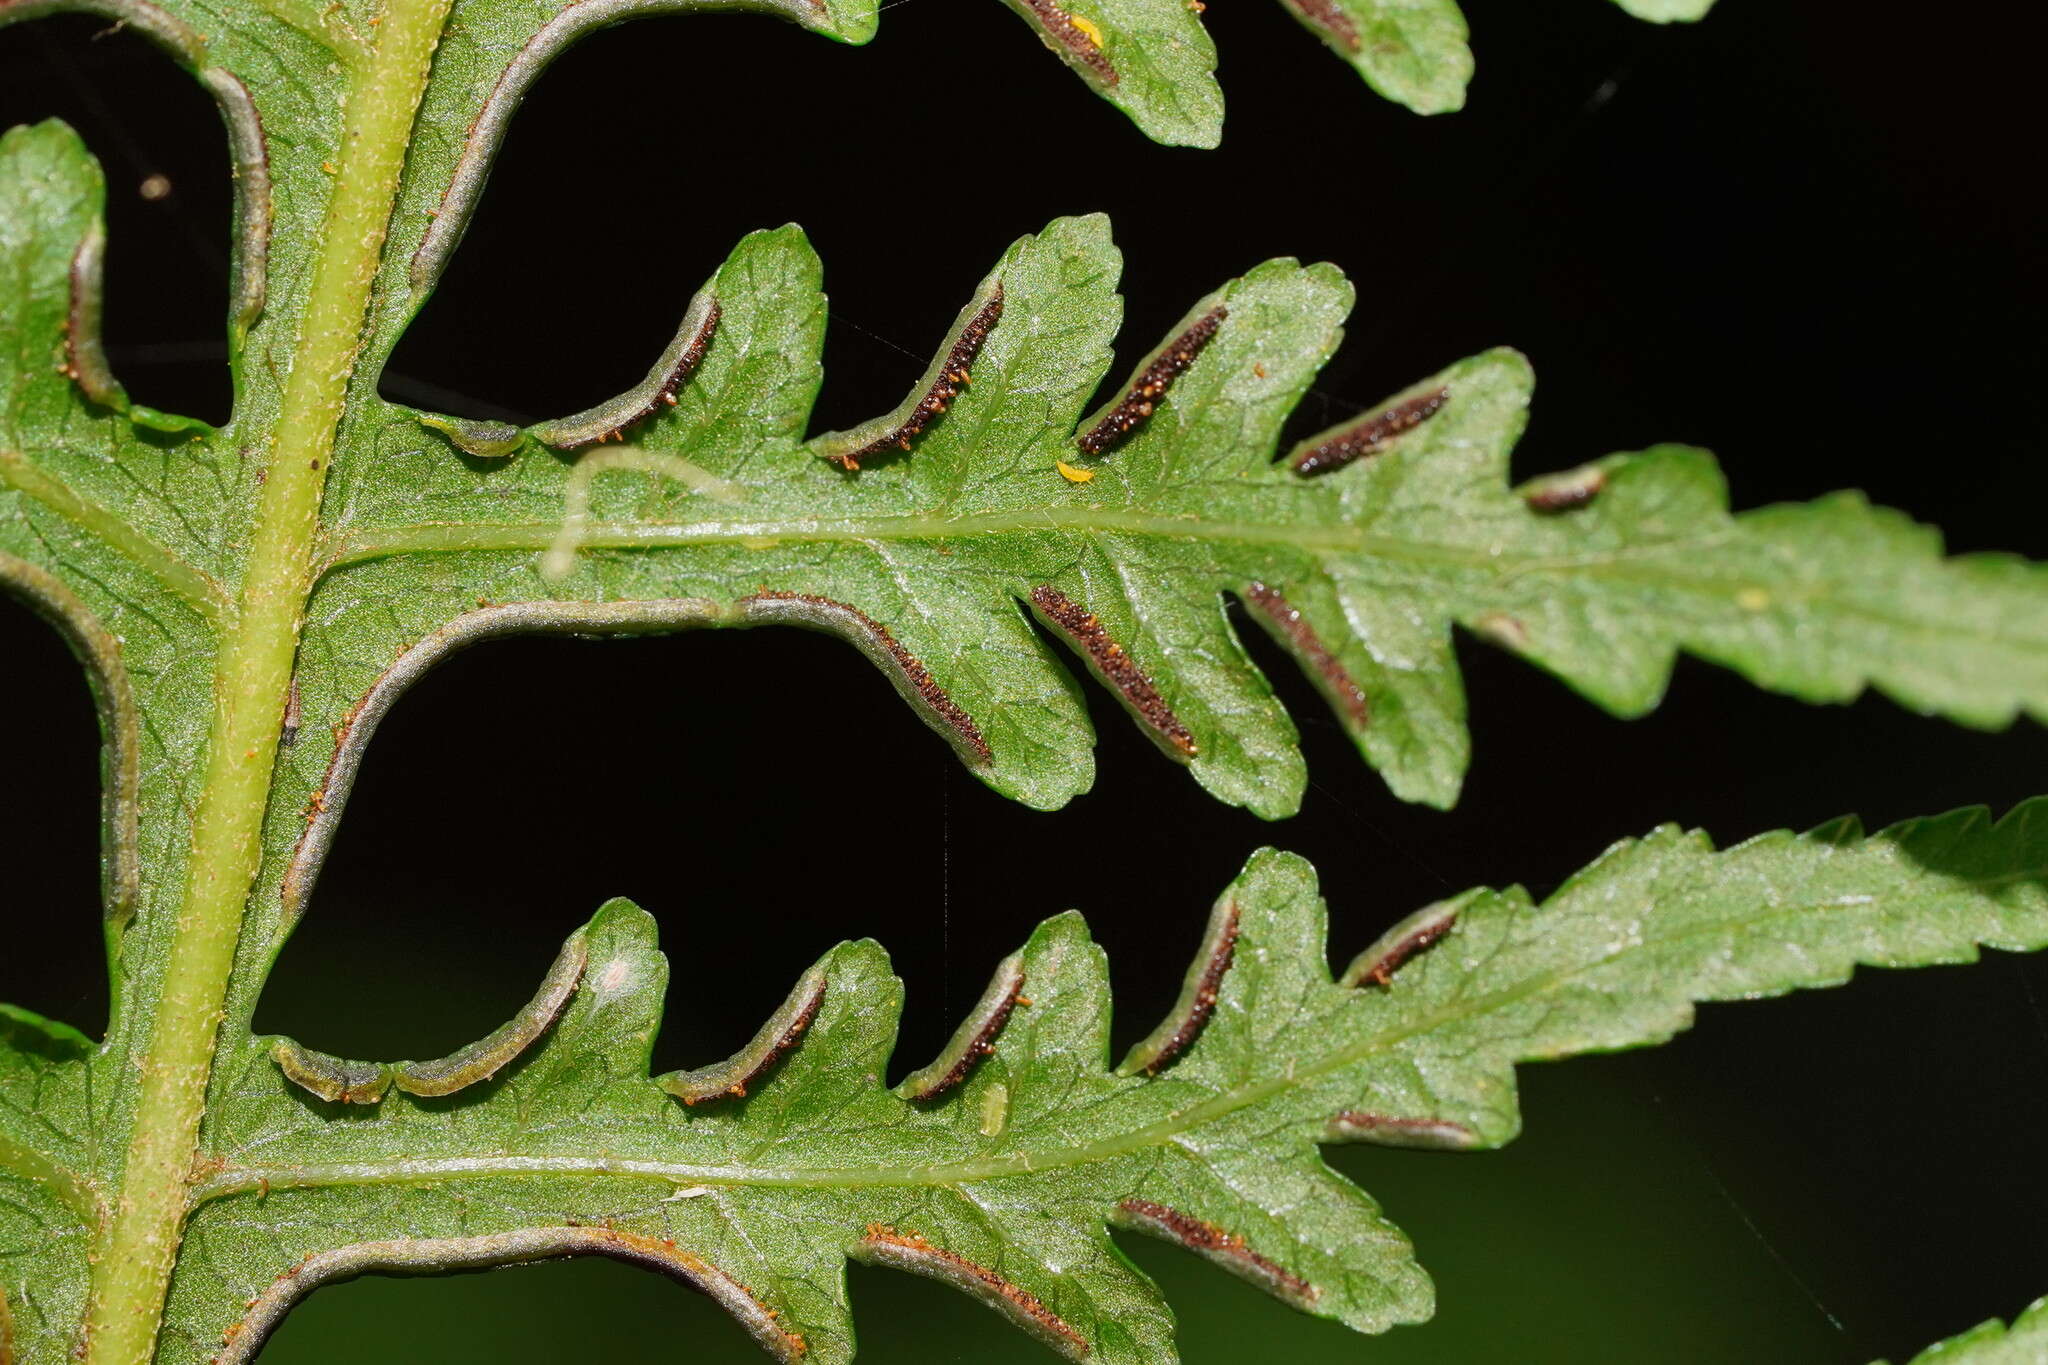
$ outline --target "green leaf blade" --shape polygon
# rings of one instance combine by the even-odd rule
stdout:
[[[738,1095],[687,1107],[658,1091],[643,1069],[662,977],[645,914],[614,902],[586,930],[591,962],[571,1008],[517,1068],[450,1104],[395,1093],[338,1132],[330,1109],[246,1072],[224,1127],[223,1165],[197,1189],[202,1260],[183,1329],[192,1341],[233,1340],[236,1308],[294,1262],[327,1268],[367,1237],[437,1237],[442,1269],[477,1263],[484,1237],[580,1238],[572,1254],[612,1254],[588,1230],[685,1251],[746,1291],[730,1301],[744,1324],[770,1321],[802,1334],[815,1359],[847,1359],[850,1318],[838,1265],[849,1257],[931,1276],[968,1292],[1068,1356],[1130,1362],[1171,1360],[1170,1314],[1107,1241],[1106,1227],[1165,1237],[1299,1308],[1372,1332],[1429,1315],[1432,1294],[1407,1238],[1368,1197],[1322,1165],[1318,1143],[1370,1135],[1404,1144],[1421,1128],[1466,1146],[1505,1142],[1517,1128],[1513,1070],[1517,1062],[1656,1043],[1689,1024],[1695,1001],[1738,999],[1845,981],[1854,966],[1967,961],[1982,944],[2017,950],[2048,945],[2048,799],[1993,822],[1979,809],[1906,823],[1866,838],[1848,821],[1802,836],[1770,834],[1716,853],[1703,837],[1667,829],[1615,847],[1537,907],[1521,892],[1474,891],[1408,920],[1337,981],[1323,956],[1326,915],[1307,863],[1270,850],[1256,854],[1218,903],[1230,933],[1211,935],[1194,974],[1201,1006],[1150,1075],[1117,1076],[1109,1067],[1107,965],[1076,915],[1047,920],[1022,950],[1020,994],[958,1084],[927,1101],[906,1100],[885,1089],[902,989],[875,944],[845,944],[824,958],[824,1001],[803,1037]]]
[[[1214,77],[1216,49],[1199,18],[1199,6],[1179,0],[1003,0],[1082,81],[1123,112],[1150,138],[1163,144],[1213,148],[1221,141],[1224,99]]]
[[[1813,836],[1766,835],[1716,854],[1703,837],[1671,828],[1617,846],[1534,910],[1524,892],[1483,893],[1461,908],[1459,936],[1404,969],[1387,996],[1432,1023],[1424,1060],[1368,1063],[1361,1083],[1402,1098],[1394,1109],[1464,1126],[1491,1143],[1513,1135],[1511,1063],[1658,1043],[1691,1025],[1695,1001],[1748,999],[1843,983],[1857,966],[1900,967],[1974,961],[1979,944],[2020,952],[2042,947],[2048,883],[2041,860],[2048,803],[2023,803],[1994,825],[1981,809],[1901,824],[1868,839],[1836,828]]]
[[[1294,657],[1360,750],[1401,796],[1445,806],[1454,800],[1470,749],[1449,632],[1458,624],[1541,665],[1616,715],[1639,715],[1659,700],[1680,650],[1726,664],[1767,687],[1816,701],[1844,702],[1875,686],[1916,709],[1983,726],[2048,712],[2048,576],[2038,567],[1983,556],[1943,562],[1933,534],[1849,496],[1731,516],[1718,470],[1704,452],[1664,446],[1510,489],[1506,469],[1534,387],[1526,360],[1502,349],[1458,363],[1406,391],[1405,406],[1426,405],[1346,469],[1304,478],[1292,464],[1355,428],[1342,424],[1271,463],[1282,421],[1339,343],[1352,289],[1331,267],[1272,261],[1200,299],[1152,356],[1081,417],[1108,360],[1120,261],[1102,218],[1061,219],[1008,251],[974,295],[1002,302],[963,382],[917,391],[852,441],[903,431],[851,473],[829,462],[837,437],[792,444],[815,386],[821,307],[813,259],[793,229],[748,239],[710,286],[726,311],[697,374],[624,447],[594,446],[569,465],[531,450],[504,461],[475,461],[409,420],[375,436],[375,463],[342,470],[350,495],[309,646],[347,679],[319,710],[345,714],[397,655],[481,604],[704,602],[697,625],[801,624],[839,634],[868,653],[984,782],[1033,806],[1052,809],[1088,787],[1090,726],[1072,674],[1089,671],[1169,758],[1222,798],[1274,818],[1295,810],[1306,780],[1292,723],[1244,651],[1231,598]],[[1092,456],[1078,444],[1143,381],[1149,365],[1199,332],[1178,374],[1124,438]],[[310,804],[327,760],[317,742],[292,758]],[[753,366],[766,367],[765,408],[742,387]]]
[[[1216,51],[1196,17],[1204,6],[1197,0],[1004,0],[1086,84],[1128,114],[1146,135],[1164,144],[1213,147],[1220,141],[1224,101],[1214,79]],[[1289,13],[1382,97],[1424,116],[1462,109],[1475,67],[1467,23],[1455,0],[1280,0]],[[1614,0],[1636,18],[1661,23],[1699,20],[1711,9],[1714,0]]]
[[[1352,64],[1376,93],[1419,114],[1450,113],[1463,107],[1474,66],[1466,20],[1454,0],[1283,0],[1290,12],[1338,56]]]

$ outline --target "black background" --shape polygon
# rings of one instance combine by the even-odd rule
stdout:
[[[1361,287],[1348,341],[1305,406],[1304,424],[1334,421],[1458,357],[1503,341],[1531,353],[1542,381],[1517,476],[1667,439],[1714,447],[1742,507],[1852,486],[1946,529],[1952,548],[2044,555],[2044,466],[2035,43],[1981,10],[1969,31],[1882,22],[1865,8],[1732,0],[1700,27],[1641,26],[1595,0],[1471,0],[1480,71],[1467,112],[1423,121],[1376,99],[1269,2],[1210,3],[1230,111],[1220,151],[1156,148],[1088,93],[992,0],[899,0],[871,49],[846,49],[761,19],[652,20],[598,35],[561,60],[520,113],[471,235],[382,383],[394,399],[524,419],[576,410],[638,380],[696,286],[745,230],[799,220],[824,256],[833,310],[817,429],[848,425],[897,401],[974,282],[1009,241],[1060,213],[1109,210],[1128,261],[1120,375],[1199,294],[1270,255],[1335,260]],[[1111,953],[1126,1036],[1165,1007],[1210,896],[1264,842],[1306,853],[1320,868],[1344,954],[1410,908],[1476,882],[1549,888],[1613,839],[1673,819],[1733,839],[1856,810],[1872,824],[1968,803],[2005,807],[2044,788],[2040,727],[1987,736],[1909,715],[1882,699],[1816,710],[1686,661],[1660,712],[1624,726],[1519,663],[1462,640],[1477,751],[1463,803],[1450,815],[1402,806],[1364,768],[1286,660],[1250,641],[1299,718],[1313,782],[1301,817],[1272,826],[1213,803],[1092,693],[1101,738],[1097,789],[1054,816],[1030,813],[979,788],[850,649],[794,631],[618,643],[506,642],[459,657],[399,705],[374,747],[312,913],[281,961],[258,1023],[344,1055],[430,1055],[488,1030],[523,1000],[562,936],[612,893],[654,908],[678,967],[658,1067],[700,1063],[741,1043],[803,965],[839,937],[876,936],[909,982],[903,1058],[920,1062],[1037,918],[1078,905]],[[2039,1177],[2048,1104],[2048,969],[1997,954],[1975,967],[1861,976],[1850,989],[1704,1013],[1699,1029],[1665,1050],[1562,1067],[1664,1126],[1831,1328],[1842,1362],[1895,1355],[2048,1291],[2048,1184]],[[139,40],[69,19],[0,32],[0,126],[58,114],[82,130],[110,176],[109,355],[137,400],[218,420],[228,399],[220,341],[229,207],[223,134],[201,91]],[[0,601],[2,997],[90,1026],[106,1009],[95,925],[95,733],[86,691],[54,634]],[[1573,1106],[1542,1103],[1557,1067],[1525,1072],[1533,1119],[1570,1126]],[[1426,1213],[1390,1201],[1431,1256]],[[174,193],[147,203],[136,187],[160,172]],[[1733,1359],[1696,1342],[1669,1359]]]

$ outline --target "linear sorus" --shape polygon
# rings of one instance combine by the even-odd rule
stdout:
[[[738,605],[748,619],[800,625],[838,635],[856,645],[889,676],[898,691],[971,764],[986,764],[993,758],[991,746],[970,714],[957,704],[922,663],[885,626],[850,605],[820,596],[783,591],[766,591],[741,599]]]
[[[105,234],[98,218],[93,219],[73,255],[69,277],[69,304],[65,326],[66,373],[88,400],[100,406],[118,410],[127,407],[126,394],[108,367],[101,336]]]
[[[1120,73],[1106,53],[1099,29],[1091,22],[1080,19],[1051,0],[1015,0],[1019,6],[1041,31],[1054,50],[1106,86],[1114,87],[1120,82]]]
[[[666,406],[675,406],[679,389],[697,368],[711,344],[723,312],[719,302],[707,289],[696,297],[667,349],[639,385],[615,398],[571,416],[534,425],[530,431],[535,438],[554,448],[571,449],[623,438],[623,432]]]
[[[1157,1028],[1132,1048],[1118,1069],[1121,1074],[1155,1074],[1173,1061],[1197,1039],[1215,1008],[1225,976],[1233,963],[1240,923],[1239,910],[1234,900],[1226,897],[1215,904],[1200,948],[1187,972],[1177,1003]]]
[[[490,1077],[514,1060],[554,1024],[576,991],[588,960],[585,932],[579,930],[569,936],[533,998],[513,1019],[486,1037],[438,1060],[402,1063],[395,1069],[394,1082],[404,1092],[421,1096],[445,1096]]]
[[[1019,1000],[1025,978],[1020,953],[1010,955],[999,964],[986,990],[933,1063],[910,1074],[896,1088],[897,1094],[920,1102],[935,1099],[961,1084],[983,1058],[995,1052],[995,1041]]]
[[[305,1254],[278,1274],[270,1286],[247,1303],[245,1315],[228,1327],[211,1365],[249,1365],[295,1303],[323,1285],[371,1274],[422,1274],[525,1264],[587,1256],[614,1260],[652,1271],[701,1292],[725,1309],[775,1360],[792,1365],[807,1353],[803,1336],[782,1326],[779,1313],[733,1276],[670,1240],[606,1226],[548,1226],[461,1237],[368,1241]]]
[[[1147,423],[1176,378],[1190,367],[1214,337],[1229,313],[1223,305],[1209,308],[1146,360],[1121,398],[1098,416],[1076,440],[1080,449],[1090,455],[1101,455]]]
[[[420,1062],[381,1063],[349,1061],[307,1048],[289,1039],[279,1039],[270,1052],[285,1077],[329,1102],[377,1104],[393,1084],[409,1094],[427,1097],[446,1096],[493,1076],[518,1057],[551,1027],[576,991],[588,958],[585,934],[580,929],[568,937],[533,999],[513,1019],[486,1037],[441,1058]]]
[[[380,1102],[390,1087],[393,1069],[389,1064],[347,1060],[305,1047],[289,1039],[280,1039],[272,1046],[270,1054],[284,1076],[307,1091],[330,1103],[375,1104]]]
[[[1369,701],[1365,690],[1323,641],[1311,623],[1283,594],[1263,583],[1253,582],[1244,591],[1242,599],[1268,633],[1303,664],[1318,687],[1354,728],[1363,728],[1369,720]]]
[[[1352,18],[1335,0],[1284,0],[1287,5],[1303,23],[1346,52],[1357,53],[1363,48],[1363,41],[1359,30]]]
[[[1269,1258],[1251,1249],[1243,1237],[1175,1208],[1143,1198],[1127,1198],[1118,1203],[1116,1221],[1123,1226],[1150,1233],[1179,1244],[1285,1300],[1300,1306],[1312,1304],[1321,1296],[1316,1286]]]
[[[1478,1137],[1469,1127],[1446,1120],[1395,1116],[1358,1110],[1345,1110],[1331,1117],[1326,1125],[1325,1136],[1329,1141],[1360,1141],[1395,1147],[1434,1150],[1468,1150],[1481,1145]]]
[[[1041,620],[1081,651],[1090,663],[1091,670],[1117,693],[1128,709],[1146,725],[1152,736],[1175,756],[1184,759],[1196,757],[1198,749],[1193,736],[1126,651],[1111,638],[1098,618],[1049,585],[1039,585],[1031,590],[1031,601]]]
[[[1608,478],[1606,470],[1595,464],[1534,480],[1522,489],[1524,503],[1533,511],[1543,514],[1556,514],[1579,509],[1591,504],[1607,486]]]
[[[518,634],[565,634],[595,636],[662,633],[726,623],[732,614],[728,605],[699,597],[590,603],[544,601],[477,607],[429,634],[399,656],[343,714],[332,730],[333,749],[323,778],[308,799],[304,814],[305,826],[281,880],[279,894],[283,922],[287,927],[303,912],[335,834],[363,756],[380,723],[410,686],[448,655],[487,640]],[[306,748],[309,738],[302,734],[300,748]]]
[[[814,1020],[826,996],[827,980],[822,967],[813,967],[802,976],[782,1006],[766,1022],[745,1047],[721,1063],[691,1071],[672,1073],[657,1080],[659,1085],[689,1106],[723,1098],[744,1098],[783,1055],[795,1047]]]
[[[972,365],[1003,314],[1004,294],[1000,279],[989,281],[961,311],[939,354],[907,401],[892,413],[849,430],[820,436],[815,445],[820,456],[848,471],[857,471],[863,464],[887,453],[910,451],[913,440],[946,411],[972,379]]]
[[[1301,443],[1285,462],[1297,475],[1312,476],[1332,473],[1365,458],[1383,453],[1395,438],[1415,428],[1437,414],[1449,402],[1449,389],[1442,387],[1380,408]]]
[[[873,1222],[850,1252],[856,1259],[922,1274],[946,1282],[975,1296],[1068,1359],[1084,1359],[1091,1354],[1090,1342],[1035,1295],[987,1267],[933,1243],[920,1234]]]
[[[1339,980],[1346,987],[1357,987],[1369,984],[1386,987],[1402,966],[1446,937],[1455,927],[1463,907],[1461,901],[1452,900],[1428,906],[1400,920],[1353,961]]]

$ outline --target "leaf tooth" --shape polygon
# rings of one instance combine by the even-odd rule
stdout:
[[[726,1098],[744,1098],[784,1055],[796,1047],[817,1016],[827,994],[827,976],[822,963],[804,972],[782,1005],[769,1017],[749,1043],[724,1061],[698,1069],[673,1073],[657,1079],[660,1087],[690,1106]]]
[[[1455,4],[1448,2],[1388,7],[1371,0],[1283,0],[1290,13],[1332,51],[1354,68],[1376,93],[1419,114],[1447,113],[1462,108],[1474,67],[1465,20]]]
[[[1404,917],[1355,958],[1339,978],[1339,985],[1351,988],[1373,985],[1384,988],[1391,984],[1394,974],[1416,956],[1428,950],[1453,932],[1461,915],[1472,899],[1469,895],[1438,902]]]
[[[1186,974],[1178,1001],[1150,1035],[1133,1046],[1117,1070],[1119,1075],[1155,1074],[1170,1064],[1198,1039],[1216,1006],[1226,975],[1232,966],[1240,930],[1240,910],[1234,888],[1215,902],[1201,945]]]
[[[935,1061],[909,1075],[894,1089],[902,1097],[920,1102],[934,1100],[963,1083],[984,1058],[995,1052],[996,1040],[1020,999],[1026,980],[1021,950],[1001,960],[980,998],[961,1023]]]
[[[1194,735],[1172,710],[1148,676],[1097,617],[1050,583],[1032,587],[1029,600],[1039,620],[1079,651],[1095,676],[1113,691],[1128,711],[1142,723],[1150,736],[1168,756],[1186,762],[1196,757],[1199,751]]]
[[[1298,1308],[1311,1309],[1322,1295],[1319,1288],[1274,1260],[1254,1250],[1243,1237],[1176,1208],[1148,1199],[1132,1197],[1120,1201],[1113,1219],[1118,1226],[1138,1230],[1182,1246]]]
[[[917,387],[893,412],[850,429],[818,436],[811,444],[815,454],[850,473],[859,471],[865,462],[912,450],[915,439],[940,418],[971,384],[973,365],[1002,318],[1005,302],[1004,282],[999,273],[988,276],[959,314]]]
[[[586,929],[578,929],[567,938],[534,997],[513,1019],[484,1038],[437,1060],[401,1063],[395,1070],[394,1082],[399,1089],[416,1096],[435,1097],[448,1095],[495,1075],[546,1033],[563,1011],[580,984],[588,959]]]
[[[2023,1365],[2040,1360],[2048,1350],[2048,1296],[2034,1301],[2011,1321],[2010,1326],[1993,1317],[1965,1332],[1932,1345],[1912,1358],[1906,1365]]]
[[[624,393],[577,414],[532,426],[531,434],[542,443],[560,449],[573,449],[623,438],[623,432],[674,404],[677,392],[696,371],[713,344],[724,310],[709,284],[695,296],[668,347],[640,383]]]
[[[1092,1345],[1082,1333],[1055,1313],[1042,1299],[990,1268],[928,1240],[924,1235],[881,1223],[870,1223],[848,1254],[865,1263],[894,1268],[940,1280],[975,1297],[1060,1354],[1072,1360],[1086,1360],[1092,1353]]]

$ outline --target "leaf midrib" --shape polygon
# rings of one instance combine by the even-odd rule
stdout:
[[[1208,520],[1195,513],[1160,515],[1099,506],[1051,507],[1012,511],[928,512],[834,519],[795,517],[648,523],[591,523],[577,548],[644,550],[738,546],[759,549],[785,544],[957,541],[983,536],[1046,533],[1128,535],[1298,551],[1326,560],[1351,559],[1462,570],[1506,583],[1525,577],[1574,574],[1675,588],[1740,604],[1755,590],[1771,594],[1769,606],[1781,609],[1789,601],[1823,605],[1830,614],[2048,657],[2048,638],[2027,640],[1950,612],[1937,617],[1889,611],[1890,596],[1875,601],[1846,593],[1838,580],[1790,584],[1718,568],[1712,552],[1745,532],[1740,522],[1716,526],[1708,534],[1603,552],[1523,556],[1496,546],[1462,546],[1364,533],[1343,523],[1310,524]],[[382,559],[428,554],[547,550],[558,538],[560,523],[427,523],[332,536],[321,545],[319,576]]]

